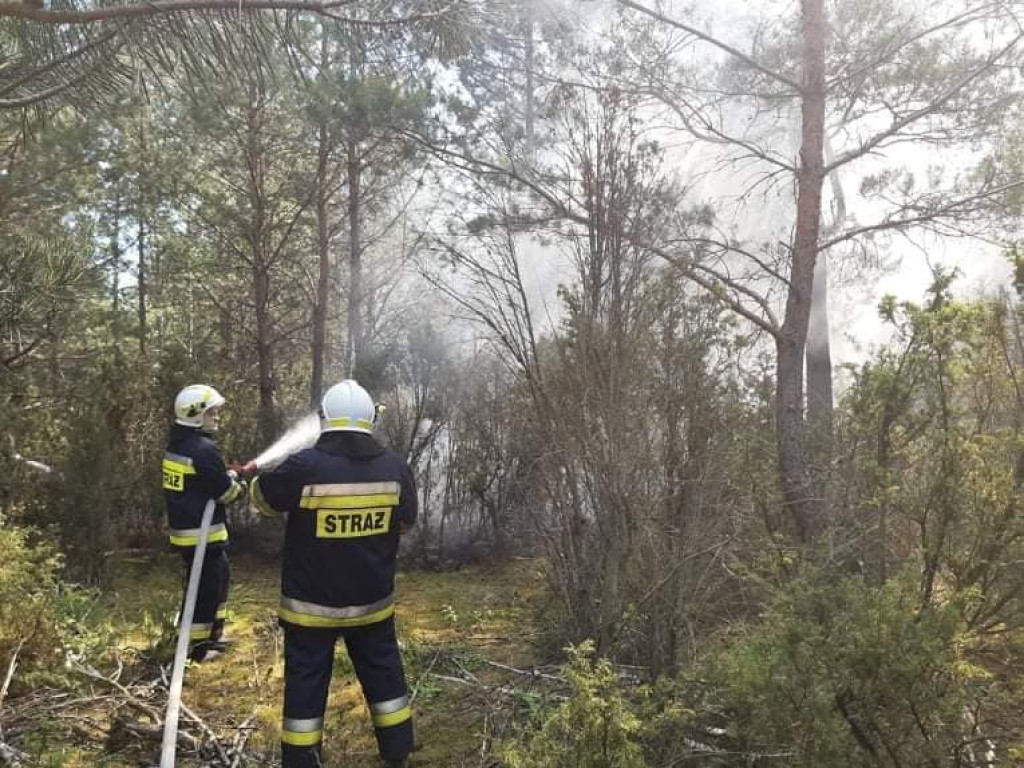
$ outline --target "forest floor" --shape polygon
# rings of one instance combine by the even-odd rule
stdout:
[[[538,657],[536,608],[546,592],[538,561],[519,559],[442,573],[415,571],[399,573],[397,625],[414,712],[418,746],[410,759],[410,768],[496,766],[496,744],[559,688],[554,666],[544,666]],[[113,630],[117,649],[104,669],[80,670],[84,689],[64,693],[64,705],[37,693],[25,706],[38,708],[30,728],[23,730],[18,747],[30,757],[28,765],[75,768],[155,766],[159,761],[159,733],[175,636],[169,623],[181,594],[180,567],[174,554],[120,557],[112,585],[105,592],[96,617]],[[195,717],[183,711],[182,730],[196,739],[190,744],[179,742],[177,765],[183,768],[202,766],[276,766],[283,685],[282,635],[276,621],[279,580],[277,564],[234,555],[228,631],[233,647],[215,661],[188,666],[182,702]],[[343,646],[339,641],[325,726],[324,755],[326,768],[379,766],[369,715]]]

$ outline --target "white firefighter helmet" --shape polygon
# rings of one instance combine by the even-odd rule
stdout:
[[[185,426],[194,427],[202,427],[205,413],[210,409],[220,407],[226,402],[224,397],[213,387],[202,384],[188,385],[180,391],[174,400],[175,423]]]
[[[375,419],[376,407],[368,392],[354,380],[346,379],[331,387],[325,394],[322,400],[320,414],[322,432],[339,431],[347,431],[371,434]]]

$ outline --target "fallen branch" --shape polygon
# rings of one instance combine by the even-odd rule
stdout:
[[[439,651],[434,653],[434,655],[426,670],[421,674],[412,688],[410,695],[410,704],[415,702],[423,681],[432,671],[441,655]]]
[[[484,663],[499,669],[525,676],[536,678],[540,678],[563,684],[567,681],[562,677],[541,672],[538,668],[522,669],[484,659]]]
[[[117,690],[124,698],[124,704],[139,711],[150,720],[150,724],[131,723],[126,721],[120,721],[125,729],[137,736],[155,739],[161,738],[164,724],[161,709],[143,699],[115,678],[104,675],[91,666],[75,665],[73,669],[86,677],[105,684]],[[225,747],[221,740],[209,725],[192,709],[182,704],[180,709],[188,722],[199,729],[201,738],[192,735],[183,729],[178,729],[177,739],[195,752],[200,753],[204,744],[208,744],[214,753],[214,764],[228,768],[239,765],[240,753]],[[166,672],[161,669],[162,684],[167,685]],[[147,692],[152,692],[156,683],[147,686]]]
[[[256,727],[251,725],[252,721],[257,717],[255,712],[237,727],[235,736],[232,744],[233,758],[230,768],[238,768],[241,762],[245,746],[249,738],[256,729]]]
[[[123,720],[119,723],[125,730],[140,738],[150,741],[157,741],[161,739],[162,735],[162,724],[156,725],[145,725],[140,723]],[[180,729],[177,734],[177,739],[182,746],[194,752],[198,753],[201,745],[199,740],[188,732]]]
[[[209,726],[193,711],[182,702],[180,706],[183,714],[196,725],[198,726],[215,750],[218,757],[224,765],[229,767],[232,763],[219,739]]]
[[[487,687],[480,683],[457,677],[435,673],[430,673],[429,676],[446,681],[457,683],[470,687],[487,688]]]
[[[104,675],[91,666],[74,665],[72,669],[90,678],[113,687],[125,696],[129,703],[146,714],[156,723],[161,723],[160,712],[158,708],[141,699],[117,680]]]
[[[18,768],[21,764],[21,760],[27,758],[25,754],[6,744],[2,724],[2,719],[0,719],[0,760],[5,764]],[[13,653],[3,683],[0,687],[0,715],[2,715],[3,704],[5,700],[17,666],[18,655],[25,642],[24,637],[18,644]]]
[[[22,765],[21,761],[27,759],[27,755],[19,751],[0,740],[0,763],[11,766],[13,768],[18,768]]]
[[[13,653],[2,686],[0,686],[0,714],[2,714],[3,704],[6,697],[16,669],[17,663],[17,659],[26,639],[22,639],[18,644]]]

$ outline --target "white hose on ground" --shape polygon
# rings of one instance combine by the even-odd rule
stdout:
[[[160,768],[174,768],[175,763],[176,743],[185,665],[189,644],[189,639],[209,530],[216,504],[212,498],[207,503],[203,513],[198,542],[195,549],[181,617],[178,641],[174,658],[163,733]]]

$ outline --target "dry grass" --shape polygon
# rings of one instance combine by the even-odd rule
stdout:
[[[446,573],[404,572],[398,577],[398,630],[413,698],[419,747],[410,760],[411,768],[497,765],[492,753],[496,738],[506,733],[543,681],[493,664],[526,669],[537,662],[534,649],[535,609],[544,591],[540,564],[531,560],[514,560]],[[232,650],[214,662],[191,666],[187,673],[183,700],[228,744],[239,725],[248,719],[254,729],[248,742],[246,765],[270,766],[276,763],[283,682],[281,639],[275,612],[278,595],[278,564],[237,556],[232,561],[233,586],[229,601]],[[137,661],[139,675],[153,656],[167,664],[173,639],[168,633],[156,651],[150,649],[161,625],[175,609],[181,584],[176,557],[126,557],[120,562],[118,576],[107,594],[105,619],[114,623],[121,641],[120,657]],[[338,646],[325,728],[324,755],[328,768],[379,766],[369,717],[342,643]],[[58,728],[47,733],[45,749],[36,753],[45,766],[137,766],[155,763],[159,745],[135,740],[113,745],[108,737],[104,750]],[[177,764],[183,768],[202,765],[196,759],[184,758]]]

